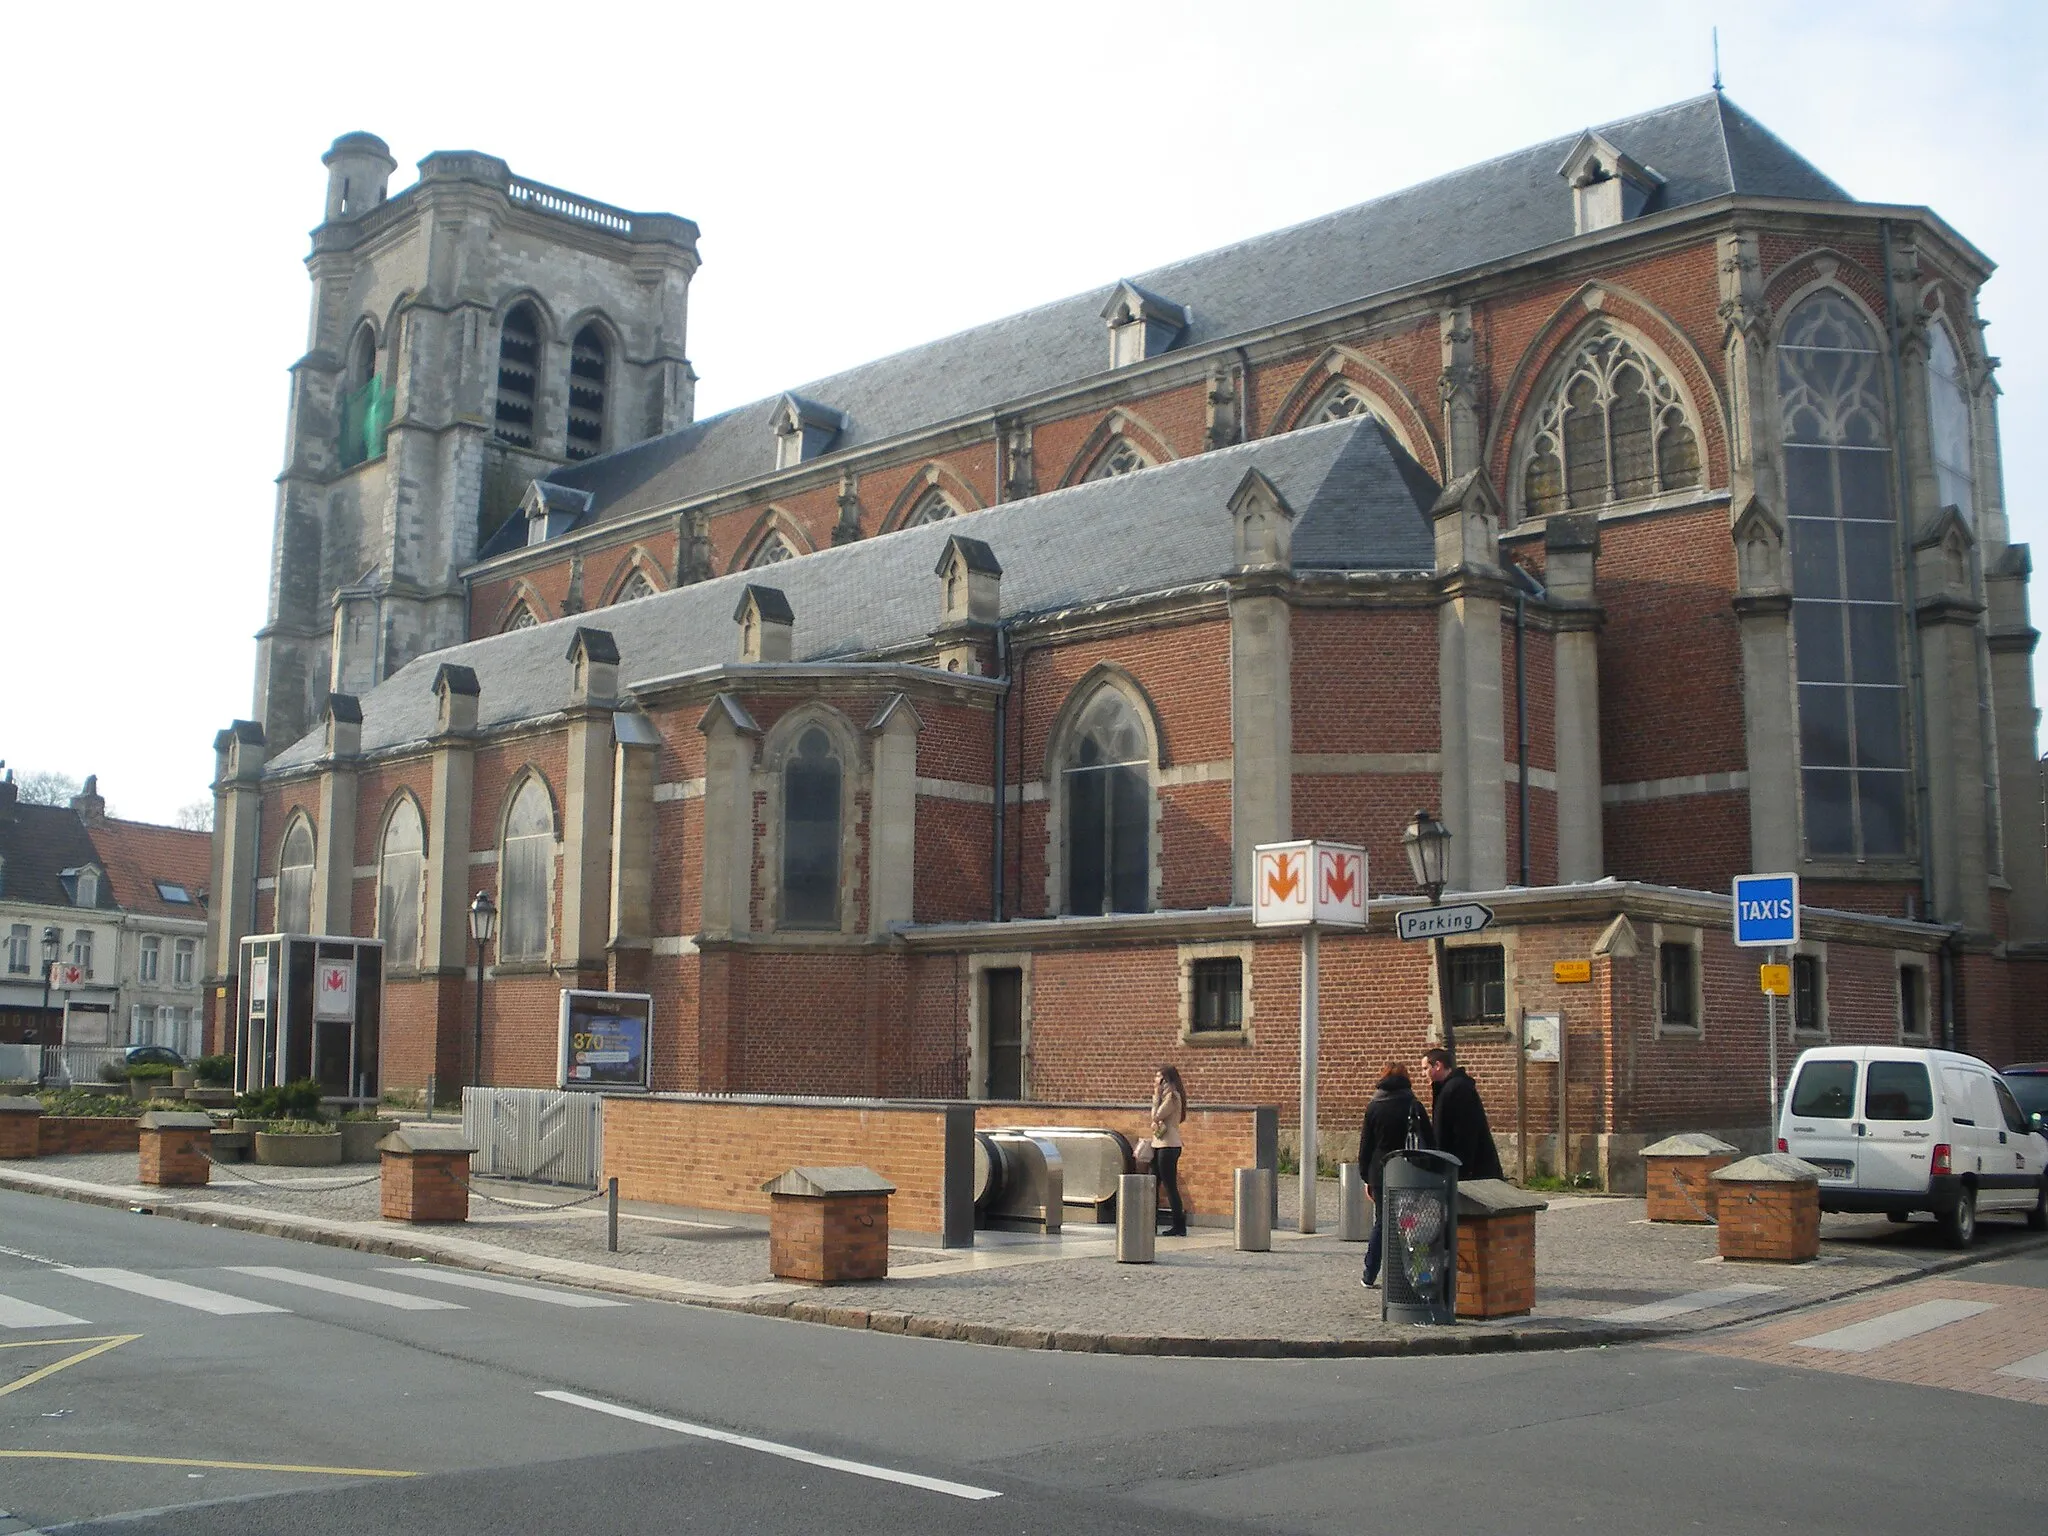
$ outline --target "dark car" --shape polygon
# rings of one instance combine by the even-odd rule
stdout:
[[[2001,1074],[2030,1123],[2037,1131],[2048,1127],[2048,1062],[2014,1064],[2003,1069]]]
[[[186,1058],[174,1048],[159,1044],[143,1044],[126,1047],[125,1062],[128,1066],[146,1065],[166,1065],[176,1068],[185,1068],[188,1064]]]

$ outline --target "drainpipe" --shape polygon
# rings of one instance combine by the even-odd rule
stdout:
[[[991,921],[1005,921],[1007,758],[1007,716],[1010,693],[1010,670],[1008,625],[999,621],[996,627],[995,643],[999,682],[1004,686],[994,709],[993,740],[993,772]]]

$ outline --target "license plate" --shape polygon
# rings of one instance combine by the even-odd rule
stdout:
[[[1806,1157],[1805,1160],[1819,1169],[1824,1177],[1831,1179],[1851,1179],[1856,1171],[1852,1163],[1841,1160],[1812,1157]]]

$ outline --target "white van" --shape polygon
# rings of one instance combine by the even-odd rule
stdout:
[[[1980,1212],[2023,1214],[2034,1230],[2048,1229],[2048,1137],[2032,1129],[2009,1087],[1989,1065],[1974,1057],[1946,1051],[1887,1046],[1831,1046],[1808,1049],[1799,1056],[1783,1106],[1776,1145],[1821,1169],[1820,1202],[1822,1211],[1883,1213],[1900,1222],[1916,1210],[1935,1213],[1951,1246],[1968,1246]]]

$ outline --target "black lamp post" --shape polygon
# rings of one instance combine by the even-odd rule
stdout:
[[[40,1022],[46,1023],[50,1005],[51,980],[53,971],[61,949],[61,933],[57,927],[49,926],[44,929],[41,941],[41,948],[43,983],[43,996]],[[57,1042],[45,1042],[62,1044],[60,1030]]]
[[[483,990],[485,951],[493,939],[498,913],[497,907],[487,892],[479,890],[469,908],[469,925],[477,956],[475,1018],[471,1085],[481,1087],[481,1057],[483,1022],[482,996]]]
[[[1429,812],[1419,810],[1402,836],[1415,884],[1428,893],[1433,906],[1440,905],[1441,894],[1448,884],[1448,858],[1452,832]],[[1455,1034],[1452,1013],[1452,995],[1448,973],[1444,938],[1439,934],[1432,938],[1433,958],[1436,970],[1444,1049],[1455,1065]]]

